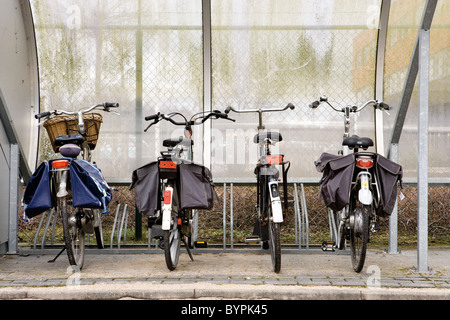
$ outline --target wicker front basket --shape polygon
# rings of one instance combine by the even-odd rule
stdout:
[[[52,144],[53,150],[57,154],[59,147],[55,145],[55,140],[57,136],[79,133],[77,115],[59,115],[55,117],[46,121],[43,125],[46,129],[50,140]],[[102,121],[102,115],[97,113],[88,113],[83,115],[84,124],[86,129],[86,139],[92,151],[96,146],[101,125]]]

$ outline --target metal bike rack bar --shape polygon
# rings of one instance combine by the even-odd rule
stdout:
[[[124,207],[123,211],[121,214],[120,209],[121,205],[119,203],[116,210],[114,222],[111,234],[110,247],[111,250],[113,248],[114,238],[115,233],[116,234],[117,246],[119,250],[120,248],[122,235],[124,239],[124,244],[126,244],[126,234],[128,219],[128,204],[125,204]],[[124,226],[124,222],[125,224],[125,229]]]
[[[307,209],[306,198],[304,190],[304,186],[302,182],[301,187],[301,194],[302,214],[302,219],[304,219],[301,225],[302,229],[301,228],[301,233],[303,241],[300,242],[303,243],[306,245],[306,249],[309,249],[309,221]]]

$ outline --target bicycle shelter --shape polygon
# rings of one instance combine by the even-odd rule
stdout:
[[[129,183],[132,168],[151,160],[164,138],[180,135],[169,128],[156,128],[151,138],[143,134],[143,116],[172,108],[179,110],[224,110],[229,104],[249,108],[293,103],[297,107],[294,116],[268,118],[268,127],[281,130],[284,138],[278,149],[293,163],[292,175],[288,179],[293,191],[290,201],[295,217],[295,249],[309,248],[309,217],[304,185],[318,183],[320,178],[313,171],[312,162],[324,148],[335,149],[338,145],[342,119],[326,113],[315,116],[308,112],[306,101],[323,94],[345,105],[373,98],[385,101],[394,107],[389,116],[379,111],[357,118],[356,129],[374,138],[377,151],[404,165],[407,183],[417,183],[418,272],[428,272],[428,184],[443,184],[448,188],[450,181],[449,153],[450,147],[449,102],[450,9],[447,3],[436,0],[379,0],[354,3],[344,0],[325,2],[318,7],[307,1],[264,1],[258,6],[253,0],[237,4],[231,1],[198,0],[188,4],[182,1],[154,1],[150,4],[142,0],[91,2],[88,6],[81,0],[68,4],[63,1],[14,0],[7,3],[0,13],[0,26],[3,31],[1,46],[0,103],[1,172],[0,253],[16,254],[18,250],[17,230],[21,196],[20,187],[25,184],[36,166],[50,154],[44,130],[37,131],[34,114],[68,105],[83,107],[97,100],[120,100],[121,118],[105,120],[102,143],[96,151],[98,164],[108,163],[103,172],[111,185]],[[223,235],[230,230],[230,238],[215,249],[228,250],[238,248],[233,237],[234,186],[253,183],[251,139],[257,119],[248,117],[232,126],[228,124],[204,124],[194,144],[197,161],[211,168],[217,186],[231,200],[221,202]],[[122,204],[116,210],[110,245],[111,252],[125,241],[129,208]],[[398,211],[394,210],[389,221],[389,254],[398,253],[397,225]],[[39,230],[50,231],[52,215],[50,211],[41,220]],[[38,247],[38,232],[33,240],[34,249]],[[149,241],[149,249],[156,244]]]

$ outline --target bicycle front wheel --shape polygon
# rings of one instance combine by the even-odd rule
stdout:
[[[357,207],[354,211],[354,221],[353,226],[350,231],[350,242],[351,258],[352,264],[354,271],[359,273],[362,269],[364,265],[365,261],[368,239],[369,228],[368,227],[369,215],[371,207],[364,205],[361,207]]]
[[[70,265],[77,267],[79,272],[82,268],[84,263],[85,251],[85,234],[83,230],[78,225],[76,216],[71,217],[68,211],[67,201],[67,197],[63,197],[58,200],[59,203],[59,207],[62,219],[64,239],[67,254]]]
[[[165,230],[163,239],[164,243],[164,247],[165,259],[168,269],[172,271],[176,269],[178,263],[180,252],[181,235],[180,230],[176,222],[176,217],[172,216],[172,222],[170,230]]]
[[[269,221],[269,245],[272,263],[273,270],[275,273],[279,273],[281,268],[281,241],[280,236],[281,238],[281,224],[279,223],[273,223],[270,218]]]

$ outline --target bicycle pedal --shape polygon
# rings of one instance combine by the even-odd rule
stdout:
[[[195,241],[194,244],[195,247],[198,248],[206,248],[207,246],[207,242],[205,241]]]
[[[322,244],[322,251],[332,251],[334,252],[336,247],[336,243],[333,241],[323,241]]]
[[[245,243],[250,244],[259,244],[261,242],[261,238],[259,236],[255,235],[250,235],[245,237]]]

